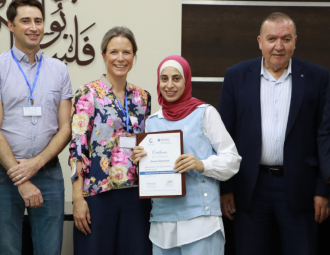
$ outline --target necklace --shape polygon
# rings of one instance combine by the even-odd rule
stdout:
[[[122,105],[124,105],[124,101],[125,93],[124,95],[120,97],[118,96],[113,92],[116,97],[117,101],[119,100]]]
[[[112,87],[112,91],[115,96],[117,101],[119,101],[123,106],[124,104],[124,100],[126,92],[126,89],[124,89],[124,95],[120,96],[117,95],[114,90],[114,87]],[[122,89],[120,89],[119,88],[119,92],[123,92],[121,91],[120,90]]]

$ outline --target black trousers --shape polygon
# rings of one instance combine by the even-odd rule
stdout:
[[[281,244],[281,249],[284,255],[312,255],[316,254],[317,242],[317,224],[314,219],[314,208],[308,211],[297,213],[293,212],[289,207],[286,197],[285,182],[284,177],[276,177],[260,171],[256,187],[253,197],[252,208],[250,211],[237,211],[234,216],[235,234],[235,241],[236,255],[266,255],[270,253],[273,236],[272,235],[273,231],[272,227],[274,223],[278,226]]]

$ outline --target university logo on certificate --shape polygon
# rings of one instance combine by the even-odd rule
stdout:
[[[142,146],[147,153],[147,155],[141,158],[139,162],[139,194],[140,198],[172,197],[184,196],[186,192],[185,187],[185,174],[175,173],[173,168],[176,160],[183,152],[183,134],[181,130],[174,130],[172,131],[157,132],[137,134],[137,145]]]

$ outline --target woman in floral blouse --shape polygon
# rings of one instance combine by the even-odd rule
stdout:
[[[145,121],[151,110],[151,99],[149,93],[138,87],[126,82],[127,74],[132,67],[137,48],[133,33],[126,27],[114,27],[105,34],[101,45],[102,55],[108,72],[97,80],[84,85],[76,92],[73,102],[71,118],[72,128],[72,137],[69,162],[72,170],[71,178],[73,183],[73,214],[75,222],[74,237],[74,246],[75,254],[114,254],[119,255],[136,254],[151,254],[151,244],[148,239],[149,227],[150,200],[139,200],[137,183],[136,167],[130,158],[134,144],[129,144],[134,134],[144,132]]]

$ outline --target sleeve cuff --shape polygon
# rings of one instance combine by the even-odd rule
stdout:
[[[205,159],[207,160],[201,160],[202,164],[203,162],[204,168],[204,172],[202,173],[203,175],[211,177],[210,174],[212,168],[212,164],[209,160]]]

